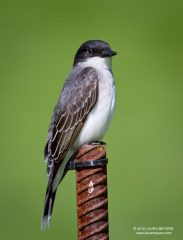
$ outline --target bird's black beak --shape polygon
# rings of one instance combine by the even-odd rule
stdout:
[[[102,56],[103,57],[111,57],[117,55],[117,52],[114,51],[110,49],[107,49],[103,51]]]

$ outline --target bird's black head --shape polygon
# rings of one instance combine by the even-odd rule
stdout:
[[[100,40],[89,40],[81,45],[76,54],[74,60],[74,64],[75,66],[78,62],[82,62],[84,61],[88,58],[93,57],[111,57],[117,54],[116,52],[112,50],[108,43],[105,42]]]

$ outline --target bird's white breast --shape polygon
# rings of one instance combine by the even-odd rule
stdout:
[[[75,149],[86,143],[88,143],[102,139],[106,131],[114,111],[115,101],[115,85],[113,76],[111,70],[111,64],[110,59],[96,57],[91,58],[88,62],[82,63],[84,66],[89,66],[95,68],[98,73],[99,79],[99,92],[97,102],[93,109],[92,110],[89,114],[85,123],[73,147]]]

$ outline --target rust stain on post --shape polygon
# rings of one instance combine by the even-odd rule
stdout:
[[[106,165],[103,166],[99,166],[91,167],[84,169],[80,169],[76,170],[76,180],[77,202],[78,230],[78,240],[109,240],[108,231],[108,210],[107,187],[107,170]],[[76,159],[77,162],[82,162],[94,160],[98,160],[102,159],[106,157],[106,148],[105,144],[92,144],[88,145],[83,145],[78,152]]]

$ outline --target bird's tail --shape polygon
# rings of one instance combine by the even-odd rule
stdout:
[[[50,222],[53,208],[56,192],[57,189],[53,192],[52,188],[49,186],[48,186],[46,191],[45,200],[44,208],[41,224],[41,230],[45,230],[48,226],[49,227]]]

